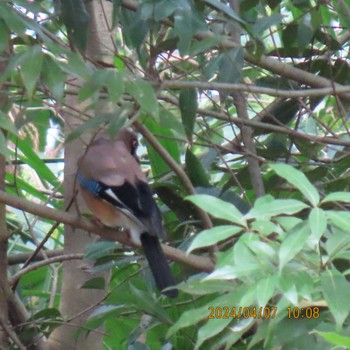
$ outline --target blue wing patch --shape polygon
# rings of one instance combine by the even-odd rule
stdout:
[[[77,178],[81,186],[87,190],[93,195],[95,196],[99,196],[102,189],[102,187],[100,183],[98,181],[85,178],[83,174],[79,171],[77,175]]]

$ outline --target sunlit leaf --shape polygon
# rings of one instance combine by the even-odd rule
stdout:
[[[333,345],[338,346],[344,348],[350,349],[350,337],[342,335],[338,333],[334,332],[325,332],[317,331],[317,334],[324,338],[328,342]]]
[[[280,263],[279,266],[280,272],[285,265],[299,253],[304,246],[308,238],[309,234],[309,227],[305,224],[301,224],[296,227],[289,232],[287,237],[282,243],[279,253],[279,259]]]
[[[313,206],[317,206],[320,200],[320,198],[317,190],[302,172],[287,164],[280,163],[276,164],[269,165],[278,175],[282,177],[293,186],[297,188]]]
[[[196,249],[203,247],[210,246],[235,235],[243,229],[241,227],[230,225],[232,226],[219,226],[209,229],[203,231],[196,236],[189,247],[187,251],[188,253]]]
[[[350,311],[350,303],[348,302],[350,299],[350,283],[346,279],[346,278],[339,273],[335,271],[330,271],[328,270],[321,273],[321,282],[324,296],[329,308],[333,315],[339,328],[340,328],[348,315]]]
[[[270,275],[258,281],[257,284],[256,288],[258,305],[260,307],[265,307],[271,298],[274,296],[277,283],[277,275]]]
[[[214,317],[213,319],[209,319],[198,331],[198,337],[196,345],[194,349],[201,349],[201,346],[205,340],[209,339],[218,334],[226,328],[231,321],[230,317],[224,318],[218,318]]]
[[[311,234],[310,239],[314,244],[318,244],[321,237],[325,231],[327,226],[327,220],[325,212],[322,209],[318,208],[313,208],[310,213],[309,218],[309,223],[311,231]]]
[[[284,214],[290,215],[301,211],[309,207],[304,203],[300,201],[292,199],[277,199],[265,206],[255,206],[244,216],[248,219],[254,218],[257,219],[267,219],[273,216]]]
[[[333,224],[341,229],[349,231],[350,229],[350,212],[346,211],[342,211],[326,210],[325,213],[327,217]]]
[[[197,195],[189,196],[185,199],[190,200],[190,201],[213,216],[222,219],[241,225],[245,225],[245,220],[243,219],[243,215],[239,212],[237,208],[230,203],[224,201],[215,197],[203,194],[199,194]]]
[[[322,205],[323,203],[332,202],[343,202],[350,203],[350,193],[348,192],[334,192],[325,196],[323,200],[321,201]]]

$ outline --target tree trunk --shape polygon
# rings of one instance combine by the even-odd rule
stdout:
[[[8,350],[8,335],[4,327],[9,327],[8,320],[8,294],[10,290],[8,283],[8,275],[7,252],[7,242],[8,238],[6,220],[6,206],[0,202],[0,349]],[[1,153],[0,158],[0,189],[5,190],[6,158]],[[8,62],[9,54],[9,46],[0,57],[0,77],[5,70]],[[0,94],[0,111],[8,104],[8,95],[6,92]],[[8,33],[8,40],[10,37],[10,33]]]
[[[87,334],[82,328],[91,311],[91,307],[98,303],[105,294],[104,291],[79,288],[87,281],[95,276],[86,271],[89,267],[86,262],[66,261],[63,266],[63,273],[60,310],[63,317],[75,317],[71,321],[57,329],[50,338],[50,350],[68,350],[72,349],[97,350],[103,348],[101,332],[91,332]],[[110,30],[111,25],[106,23],[106,19],[112,16],[112,3],[104,1],[94,0],[87,3],[87,8],[91,17],[90,32],[86,56],[93,61],[97,60],[109,63],[113,62],[114,53],[113,34]],[[65,199],[66,207],[71,202],[76,191],[76,180],[77,160],[82,155],[84,148],[81,140],[76,139],[65,145]],[[79,229],[75,230],[66,225],[65,230],[65,254],[83,252],[86,244],[95,242],[97,237]],[[82,124],[82,120],[77,112],[74,116],[71,112],[66,114],[65,132],[66,136]],[[79,106],[81,111],[84,106],[78,104],[76,96],[69,96],[66,101],[69,106]],[[77,206],[73,204],[69,211],[77,214]],[[78,207],[83,208],[84,206],[78,196]],[[81,312],[89,308],[88,312]],[[84,136],[86,142],[89,138]]]

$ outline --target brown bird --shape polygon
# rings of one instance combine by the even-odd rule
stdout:
[[[172,298],[177,297],[179,291],[175,288],[164,291],[165,288],[176,286],[175,281],[160,244],[159,239],[164,237],[161,213],[154,199],[146,178],[139,165],[136,153],[138,144],[136,134],[129,128],[123,128],[115,137],[113,141],[106,135],[101,135],[88,147],[87,151],[78,162],[78,173],[77,177],[82,195],[87,205],[96,218],[109,227],[124,227],[129,231],[132,242],[141,243],[156,283],[157,288],[164,294]]]

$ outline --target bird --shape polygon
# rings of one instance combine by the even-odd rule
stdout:
[[[141,244],[158,289],[163,294],[171,298],[176,298],[178,294],[174,277],[161,247],[160,240],[165,235],[162,223],[162,216],[146,178],[140,166],[136,152],[138,145],[138,139],[132,128],[127,127],[120,130],[112,139],[103,131],[98,134],[78,161],[77,181],[81,195],[90,211],[103,225],[114,228],[119,227],[124,227],[130,235],[131,242]],[[169,287],[174,288],[164,290]]]

